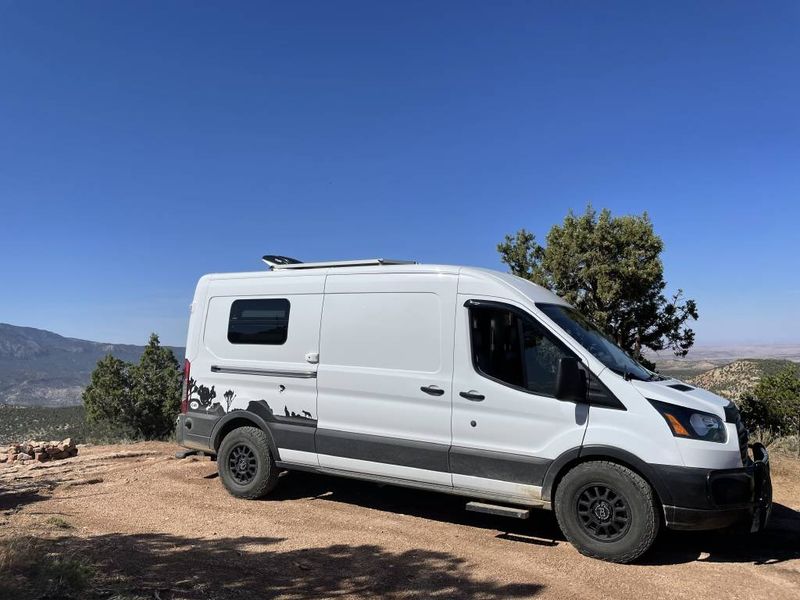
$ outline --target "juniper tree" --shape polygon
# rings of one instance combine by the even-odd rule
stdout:
[[[512,273],[550,289],[565,299],[606,332],[621,347],[649,368],[656,366],[642,357],[645,348],[655,351],[669,349],[679,356],[685,356],[693,344],[695,336],[688,323],[699,318],[695,301],[685,298],[682,289],[667,295],[662,259],[663,241],[655,232],[647,214],[615,217],[606,208],[598,214],[590,205],[583,214],[577,215],[570,211],[561,225],[553,225],[546,237],[546,245],[540,245],[533,234],[524,228],[506,238],[498,246],[502,261],[510,267]]]
[[[173,430],[175,417],[179,410],[182,380],[180,367],[171,350],[160,345],[157,334],[152,334],[138,363],[134,364],[119,360],[109,355],[100,360],[92,374],[90,382],[82,396],[89,422],[108,424],[121,433],[142,439],[165,439]]]

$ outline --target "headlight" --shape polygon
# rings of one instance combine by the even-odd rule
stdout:
[[[720,443],[725,443],[727,439],[727,433],[724,422],[716,415],[654,400],[648,399],[649,401],[665,420],[674,436]]]

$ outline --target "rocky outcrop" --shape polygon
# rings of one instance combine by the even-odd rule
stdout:
[[[796,364],[790,361],[773,359],[742,359],[710,370],[686,380],[689,383],[713,392],[723,397],[733,400],[739,400],[743,395],[752,391],[756,386],[762,377],[773,374],[789,366],[800,369]]]
[[[31,440],[20,444],[12,444],[7,447],[0,447],[0,463],[7,463],[33,461],[43,462],[68,458],[78,455],[78,449],[71,437],[61,441],[51,441],[47,442]]]

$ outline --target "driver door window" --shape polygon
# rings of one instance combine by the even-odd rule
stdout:
[[[516,311],[494,306],[472,306],[469,310],[472,359],[475,369],[482,375],[510,386],[541,395],[554,397],[559,359],[569,355],[540,324]]]

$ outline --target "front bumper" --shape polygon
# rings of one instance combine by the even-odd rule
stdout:
[[[770,517],[772,505],[772,487],[768,452],[762,444],[756,443],[750,446],[751,456],[743,468],[706,471],[695,469],[690,473],[682,472],[680,485],[672,487],[673,504],[664,504],[666,525],[672,529],[687,530],[705,530],[735,527],[757,532],[765,528]]]

